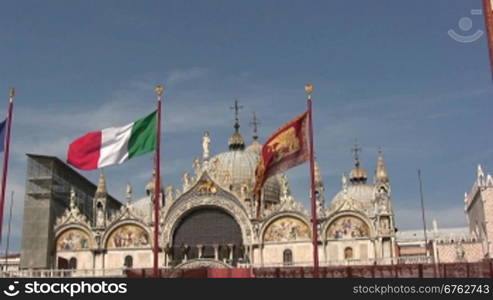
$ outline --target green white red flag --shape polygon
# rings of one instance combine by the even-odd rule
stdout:
[[[73,141],[69,146],[67,158],[68,163],[77,168],[85,170],[90,170],[104,167],[115,164],[121,164],[129,159],[156,150],[157,114],[155,110],[154,112],[145,117],[126,125],[118,127],[112,127],[97,131],[91,132]]]

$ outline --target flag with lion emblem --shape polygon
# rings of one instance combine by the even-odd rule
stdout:
[[[256,170],[256,181],[254,190],[254,194],[257,201],[257,217],[260,212],[260,197],[262,188],[267,179],[271,176],[303,163],[309,159],[308,128],[309,122],[309,112],[307,111],[294,119],[276,131],[265,143],[262,148],[259,161]]]

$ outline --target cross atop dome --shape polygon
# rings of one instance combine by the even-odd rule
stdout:
[[[239,121],[239,110],[243,108],[243,106],[238,104],[238,100],[235,100],[234,105],[229,108],[235,111],[235,123],[234,127],[236,131],[238,131],[240,126]]]
[[[359,153],[362,152],[362,148],[358,146],[358,144],[356,140],[355,144],[351,150],[353,152],[355,161],[355,165],[358,167],[360,163],[359,160]]]
[[[244,107],[238,104],[238,100],[235,100],[234,106],[233,106],[229,108],[235,111],[235,122],[234,127],[235,131],[233,135],[229,138],[229,142],[228,142],[230,151],[231,150],[244,150],[245,146],[245,144],[244,140],[239,131],[240,126],[239,121],[239,110],[243,108]]]
[[[251,122],[250,123],[250,124],[253,128],[253,135],[252,137],[254,141],[258,140],[258,127],[261,123],[259,121],[256,116],[256,112],[254,110],[253,115],[253,117]]]
[[[351,150],[354,154],[355,163],[355,167],[350,173],[349,177],[350,181],[354,184],[362,183],[366,183],[368,177],[367,173],[364,169],[360,167],[359,154],[362,150],[362,148],[358,146],[357,141],[356,141],[354,146]]]

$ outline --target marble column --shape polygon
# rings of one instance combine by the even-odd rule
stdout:
[[[214,258],[215,260],[219,260],[219,246],[218,244],[214,244],[213,246],[214,250]]]
[[[232,244],[227,244],[229,255],[229,260],[232,261],[233,261],[234,245]]]
[[[204,246],[200,244],[196,245],[198,252],[198,257],[199,259],[202,258],[203,252],[203,248]]]

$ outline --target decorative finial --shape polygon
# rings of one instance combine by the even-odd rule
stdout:
[[[253,135],[252,137],[254,141],[258,140],[258,127],[261,123],[259,121],[256,116],[256,112],[254,110],[253,114],[253,118],[250,124],[253,128]]]
[[[305,91],[309,98],[311,98],[311,95],[313,91],[313,85],[308,83],[308,84],[305,85]]]
[[[305,87],[305,91],[307,95],[307,97],[311,102],[311,95],[313,91],[313,86],[310,84],[306,84]]]
[[[377,161],[377,167],[376,167],[374,180],[377,181],[384,182],[388,182],[389,180],[388,174],[386,170],[381,147],[380,146],[378,151],[379,155]]]
[[[164,87],[160,85],[159,85],[155,87],[155,91],[158,96],[162,96],[162,95],[164,91]]]

